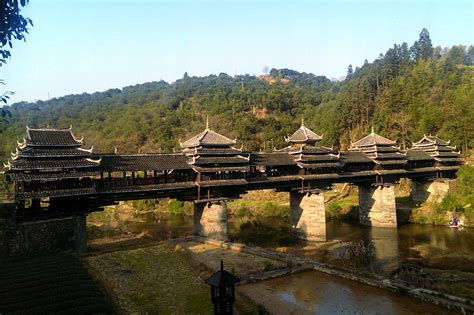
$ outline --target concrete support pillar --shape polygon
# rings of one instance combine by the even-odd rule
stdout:
[[[450,187],[454,180],[444,179],[446,180],[424,181],[412,181],[411,197],[413,201],[421,203],[427,202],[430,203],[440,203],[448,192]]]
[[[87,250],[87,235],[86,216],[84,215],[79,215],[74,217],[73,226],[73,231],[74,249],[78,252],[86,252]]]
[[[298,192],[290,192],[290,224],[297,229],[303,239],[311,241],[326,241],[326,226],[324,202],[324,197],[322,192],[318,193],[307,193],[303,194]]]
[[[227,241],[228,237],[227,205],[225,199],[220,201],[211,203],[194,203],[194,227],[196,235],[218,240]]]
[[[394,185],[384,186],[361,185],[358,186],[359,196],[359,218],[361,224],[378,227],[397,227],[397,221]]]

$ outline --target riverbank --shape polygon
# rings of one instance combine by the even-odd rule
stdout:
[[[224,260],[226,270],[241,278],[241,284],[237,289],[238,296],[235,308],[244,313],[257,313],[265,308],[276,314],[283,314],[287,311],[296,310],[300,313],[306,313],[313,308],[323,310],[338,303],[340,310],[363,309],[376,312],[382,310],[389,315],[394,310],[414,310],[449,313],[444,309],[379,289],[402,292],[430,302],[472,311],[463,299],[450,299],[439,292],[418,289],[375,276],[370,277],[324,265],[309,258],[241,244],[221,242],[189,237],[151,244],[135,245],[135,248],[123,249],[117,246],[115,251],[110,252],[110,247],[106,247],[104,252],[89,253],[83,259],[97,279],[106,285],[121,311],[125,313],[134,312],[186,313],[207,314],[211,305],[202,299],[209,298],[209,289],[202,281],[218,269],[220,259]],[[348,287],[359,295],[369,294],[373,304],[358,304],[357,299],[336,303],[336,297],[346,293]],[[306,295],[307,305],[300,305],[301,301],[286,301],[273,291],[297,290]],[[332,289],[327,292],[335,295],[334,299],[310,297],[319,284]],[[341,278],[355,280],[357,284],[328,276],[299,273],[313,270]],[[282,289],[283,283],[290,284],[290,288]],[[182,302],[184,298],[195,302]],[[299,281],[307,283],[300,287]],[[383,303],[377,303],[378,299],[382,299]],[[314,279],[309,281],[304,278]]]

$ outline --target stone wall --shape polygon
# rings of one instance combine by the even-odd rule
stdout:
[[[454,181],[455,180],[443,179],[445,180],[425,181],[412,181],[411,197],[413,201],[421,203],[427,202],[428,203],[440,203],[446,195]]]
[[[361,224],[378,227],[397,227],[397,220],[395,198],[395,192],[394,185],[383,186],[361,185],[358,187],[359,195],[359,218]]]
[[[223,199],[222,201],[211,203],[194,203],[194,226],[196,235],[218,240],[228,241],[228,237],[227,204]]]
[[[311,241],[326,241],[326,223],[325,214],[324,197],[323,193],[310,193],[302,194],[298,192],[290,192],[290,223],[299,231],[302,238]]]
[[[0,248],[2,256],[9,256],[29,254],[61,250],[74,250],[80,252],[86,251],[87,247],[87,239],[86,220],[84,215],[37,221],[17,223],[10,219],[0,222]]]

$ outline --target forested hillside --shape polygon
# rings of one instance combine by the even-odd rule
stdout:
[[[183,140],[204,129],[205,116],[209,115],[212,128],[230,137],[238,137],[238,141],[247,149],[266,150],[284,145],[284,137],[299,126],[301,114],[305,116],[305,123],[316,132],[324,135],[324,144],[344,148],[365,134],[373,126],[378,133],[397,140],[403,146],[410,147],[410,141],[417,140],[424,134],[438,134],[464,150],[474,147],[474,46],[433,47],[427,30],[423,30],[418,41],[410,46],[406,43],[396,44],[372,62],[366,61],[361,67],[349,68],[345,81],[332,82],[325,77],[283,69],[272,69],[269,74],[259,77],[247,75],[232,77],[224,73],[202,77],[191,77],[186,74],[174,83],[153,82],[90,94],[71,95],[32,103],[17,103],[5,108],[8,114],[2,117],[0,123],[0,156],[4,161],[24,134],[26,125],[33,127],[69,127],[72,123],[76,137],[84,137],[86,145],[94,145],[96,152],[113,152],[115,147],[121,153],[171,151],[179,149],[179,139]]]

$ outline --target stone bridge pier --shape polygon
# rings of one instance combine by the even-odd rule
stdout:
[[[293,190],[290,194],[290,224],[299,231],[302,238],[309,241],[326,241],[326,223],[324,201],[323,191],[318,191],[301,193]]]
[[[228,241],[228,223],[227,202],[223,200],[204,203],[194,203],[194,225],[195,235],[223,241]]]
[[[397,221],[394,184],[374,185],[367,184],[367,185],[358,185],[359,207],[359,219],[361,224],[376,227],[388,227],[392,228],[397,227]]]
[[[430,203],[437,203],[441,202],[448,192],[450,188],[454,181],[453,179],[439,179],[434,181],[412,180],[411,191],[411,197],[413,201],[421,203],[427,202]]]

